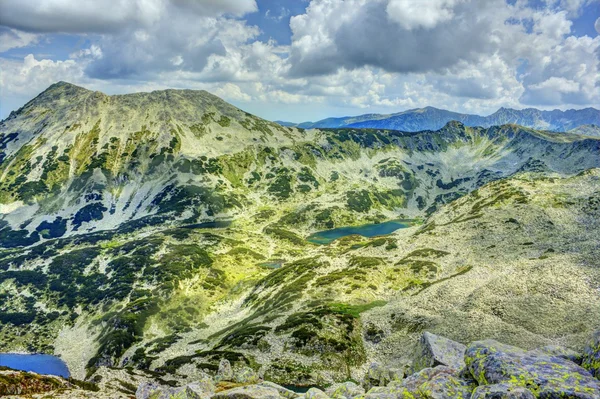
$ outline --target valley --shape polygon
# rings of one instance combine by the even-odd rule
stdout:
[[[580,351],[600,325],[600,272],[597,261],[600,226],[600,139],[591,136],[533,129],[511,124],[482,128],[449,121],[441,129],[416,132],[357,128],[307,129],[280,126],[247,113],[204,91],[171,90],[111,96],[62,82],[52,86],[0,123],[0,344],[4,351],[44,352],[61,356],[76,379],[92,378],[107,367],[155,372],[163,376],[193,379],[205,372],[216,373],[222,359],[252,367],[268,380],[284,385],[321,386],[348,379],[360,380],[371,362],[402,364],[409,362],[421,335],[426,330],[464,343],[489,338],[528,349],[556,343]]]

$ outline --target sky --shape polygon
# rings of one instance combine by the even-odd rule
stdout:
[[[486,115],[501,107],[553,109],[600,107],[600,0],[0,0],[0,119],[7,116],[56,81],[62,80],[109,94],[116,94],[172,88],[205,89],[249,112],[270,120],[315,121],[326,117],[395,112],[428,106]]]

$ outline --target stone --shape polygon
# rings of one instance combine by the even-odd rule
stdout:
[[[525,387],[541,398],[548,399],[560,398],[585,399],[600,399],[600,381],[596,380],[588,371],[573,362],[560,357],[548,355],[537,351],[531,351],[527,352],[519,348],[503,344],[493,340],[473,342],[466,351],[465,360],[470,372],[480,385],[490,385],[504,383],[511,383]]]
[[[598,379],[600,379],[600,331],[597,331],[594,335],[592,343],[585,348],[584,353],[582,357],[582,366],[587,369],[590,373]]]
[[[583,355],[570,349],[561,346],[555,345],[549,345],[536,349],[535,351],[548,355],[552,356],[561,357],[571,361],[578,364],[581,364]]]
[[[295,399],[299,396],[298,395],[297,393],[291,390],[279,385],[269,381],[264,381],[257,384],[257,385],[276,389],[283,398],[290,399]]]
[[[260,379],[258,374],[251,368],[247,366],[243,366],[234,372],[233,381],[240,384],[253,384],[258,383]]]
[[[206,391],[202,385],[193,383],[180,387],[165,387],[153,382],[146,382],[139,385],[136,394],[136,399],[210,399],[211,393]]]
[[[238,387],[215,393],[210,399],[282,399],[277,389],[271,387],[258,385],[245,385],[247,386]]]
[[[428,332],[424,332],[417,347],[412,369],[414,373],[426,368],[431,368],[441,365],[450,367],[456,370],[460,370],[465,366],[464,357],[466,346],[446,338],[432,334]]]
[[[431,399],[463,398],[465,399],[470,398],[472,392],[475,387],[467,382],[460,379],[450,374],[441,373],[434,376],[429,380],[425,382],[418,387],[417,393],[424,398]]]
[[[395,399],[402,398],[407,390],[399,385],[395,387],[373,387],[364,395],[364,399]]]
[[[452,375],[456,372],[454,369],[444,366],[437,366],[434,368],[427,368],[420,371],[419,372],[407,377],[402,383],[402,386],[411,392],[418,392],[419,387],[426,382],[432,379],[436,376],[441,374],[448,375]]]
[[[328,399],[329,397],[326,393],[319,389],[315,387],[311,388],[305,393],[303,397],[306,399]]]
[[[346,399],[351,399],[358,396],[365,394],[365,389],[351,381],[346,381],[346,382],[334,384],[327,388],[325,392],[330,397],[336,399],[340,399],[342,396],[348,398]]]
[[[512,384],[504,383],[500,383],[502,384],[486,385],[477,387],[473,393],[470,399],[535,399],[535,397],[531,391],[523,387],[520,387]]]
[[[216,376],[216,380],[219,381],[233,381],[233,377],[234,377],[232,368],[230,362],[226,359],[221,359],[221,360],[218,367],[218,371]]]
[[[144,382],[140,384],[139,384],[137,389],[136,392],[136,399],[148,399],[154,393],[160,391],[162,387],[157,383],[153,382]]]
[[[371,363],[365,376],[363,382],[363,386],[367,391],[373,387],[380,387],[385,386],[391,381],[389,369],[384,367],[378,363]]]

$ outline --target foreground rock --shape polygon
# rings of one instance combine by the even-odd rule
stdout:
[[[561,357],[548,355],[535,351],[528,352],[512,346],[502,344],[493,340],[474,342],[468,347],[465,357],[466,363],[470,373],[477,381],[479,385],[487,385],[507,383],[511,383],[527,388],[539,398],[567,398],[590,399],[600,398],[600,382],[591,375],[588,371],[576,364]]]
[[[535,397],[531,391],[525,388],[513,384],[504,383],[492,385],[482,386],[477,387],[470,399],[535,399]]]
[[[456,370],[460,370],[465,367],[464,357],[466,346],[446,338],[426,332],[421,337],[413,365],[413,371],[417,372],[424,368],[433,367],[440,365],[447,366]]]
[[[248,385],[219,392],[212,396],[212,399],[280,399],[281,397],[278,390],[272,387],[260,385]]]
[[[589,370],[596,378],[600,379],[600,331],[597,331],[594,336],[593,341],[585,350],[582,360],[582,366]]]

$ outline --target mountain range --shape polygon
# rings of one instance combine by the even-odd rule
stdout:
[[[570,131],[578,122],[557,118],[542,130],[508,123],[498,114],[499,125],[473,127],[460,120],[446,121],[445,111],[429,109],[411,115],[413,128],[427,122],[425,131],[348,127],[310,128],[285,127],[249,114],[204,91],[169,90],[111,96],[59,81],[0,123],[0,343],[2,350],[53,353],[66,361],[74,377],[97,381],[108,373],[148,372],[164,381],[215,374],[222,359],[252,368],[271,381],[287,385],[322,386],[346,379],[361,380],[371,362],[394,366],[409,361],[424,330],[465,343],[489,337],[529,349],[556,343],[579,351],[600,326],[600,271],[597,258],[600,210],[600,138],[572,132],[549,132],[554,125]],[[326,245],[310,240],[312,234],[348,226],[371,225],[402,219],[409,227],[381,236],[346,235]],[[569,115],[598,114],[593,110],[582,110]]]
[[[593,108],[563,111],[559,110],[546,111],[530,108],[519,110],[507,108],[501,108],[493,114],[486,116],[458,113],[432,107],[426,107],[392,114],[368,114],[351,117],[329,118],[314,122],[307,122],[296,124],[289,122],[276,121],[283,126],[296,127],[305,129],[322,128],[339,128],[344,127],[398,130],[412,132],[427,130],[438,130],[451,121],[459,121],[467,126],[476,127],[488,127],[505,124],[517,124],[522,126],[536,129],[563,132],[571,130],[583,125],[600,125],[600,111]],[[598,135],[598,130],[592,130],[587,133]]]

